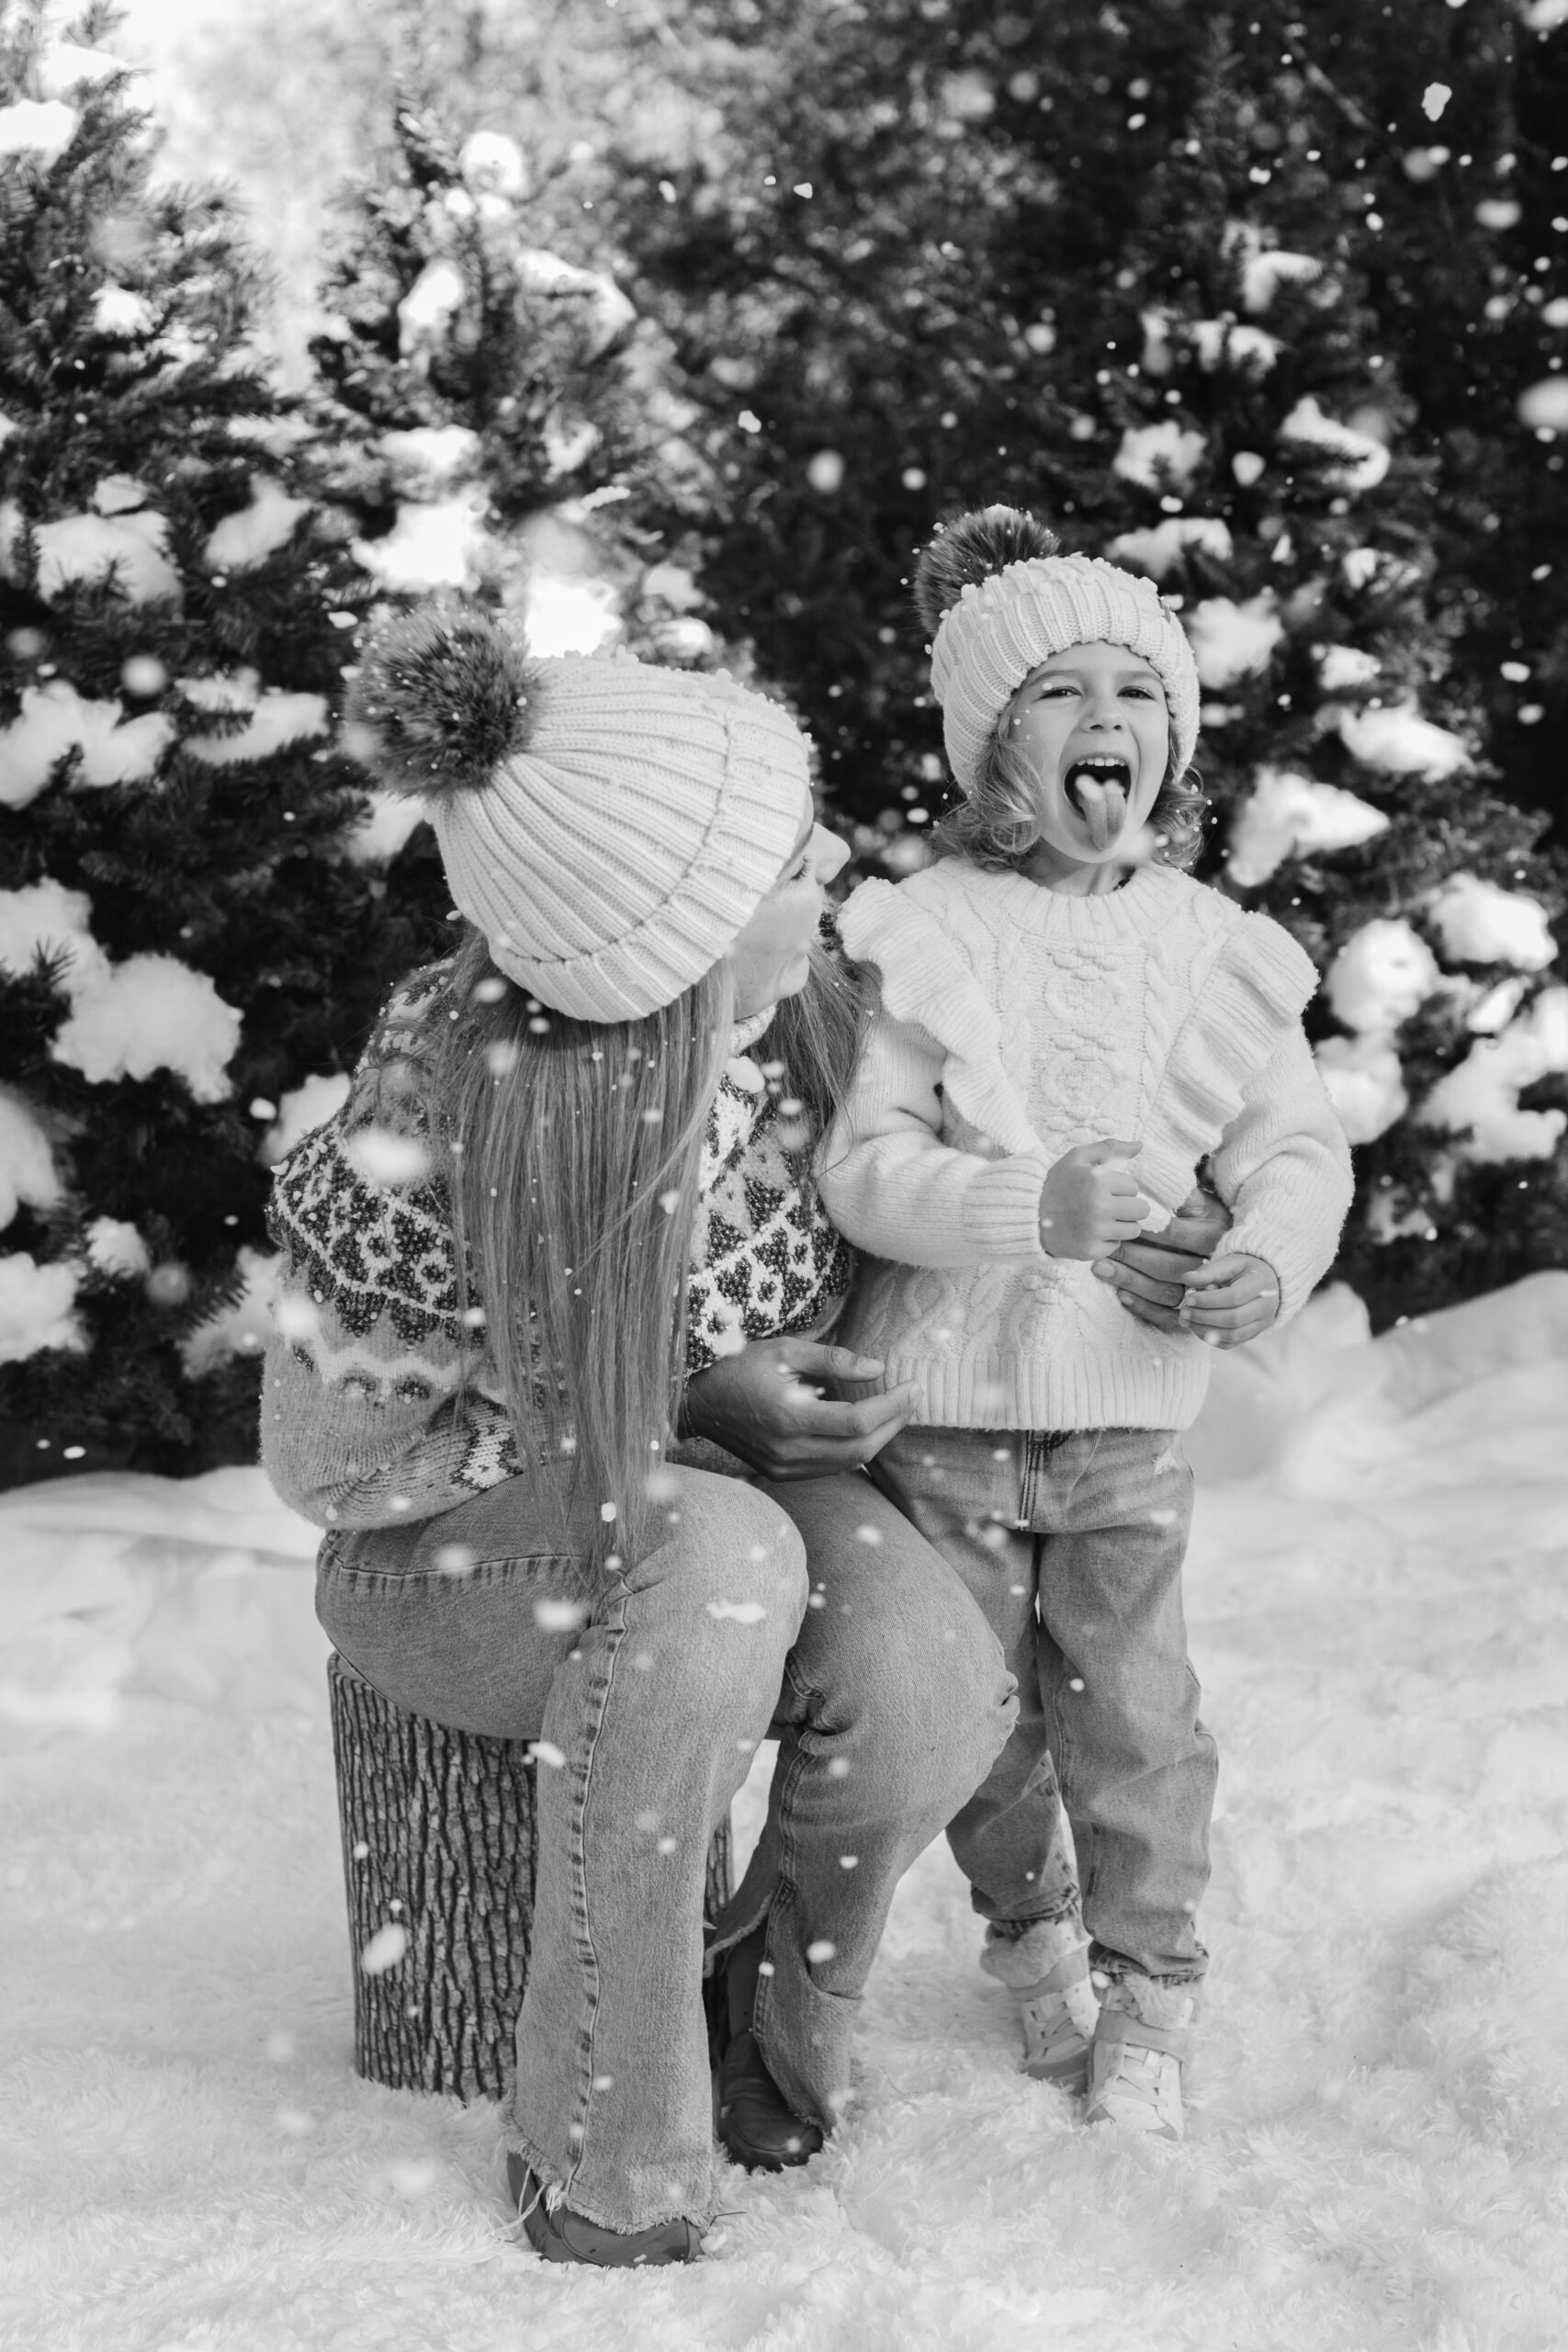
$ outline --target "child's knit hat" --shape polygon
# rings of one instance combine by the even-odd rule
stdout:
[[[1123,646],[1149,662],[1164,684],[1177,775],[1190,762],[1198,732],[1199,686],[1195,662],[1186,635],[1152,582],[1099,559],[1056,554],[1056,535],[1024,511],[998,505],[967,514],[937,535],[919,558],[913,594],[921,619],[933,631],[931,679],[943,715],[944,741],[954,776],[966,796],[979,780],[998,720],[1016,689],[1046,659],[1075,645],[1103,640]]]
[[[532,659],[480,605],[442,596],[397,617],[374,639],[363,660],[348,713],[383,784],[426,799],[455,904],[482,931],[496,966],[550,1008],[588,1021],[637,1019],[675,1000],[721,958],[777,877],[799,831],[808,775],[807,741],[782,707],[723,677],[661,669],[626,656]]]

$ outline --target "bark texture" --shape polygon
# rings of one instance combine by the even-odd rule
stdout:
[[[360,2075],[383,2085],[473,2098],[503,2098],[514,2070],[513,2026],[522,2003],[530,1951],[536,1863],[534,1774],[527,1745],[457,1731],[395,1707],[334,1653],[328,1672],[355,1984],[355,2066]],[[730,1833],[728,1819],[715,1837],[708,1859],[706,1916],[714,1918],[731,1890]]]

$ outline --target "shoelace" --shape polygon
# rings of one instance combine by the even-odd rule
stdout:
[[[507,2225],[506,2235],[511,2243],[517,2243],[520,2235],[525,2238],[525,2222],[541,2205],[545,2195],[545,2184],[536,2176],[531,2176],[535,2181],[535,2190],[532,2199],[525,2205],[520,2201],[516,2206],[513,2221]]]

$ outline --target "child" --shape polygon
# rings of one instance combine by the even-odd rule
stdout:
[[[1316,978],[1306,954],[1274,922],[1189,879],[1204,802],[1186,775],[1197,735],[1198,680],[1186,637],[1151,583],[1102,561],[1055,554],[1055,536],[1026,513],[995,507],[962,517],[924,552],[916,584],[949,757],[965,801],[939,833],[942,860],[897,887],[868,881],[841,911],[843,943],[879,977],[881,1003],[825,1160],[822,1197],[843,1233],[883,1262],[865,1267],[839,1336],[922,1394],[915,1422],[882,1450],[872,1474],[964,1578],[1002,1642],[1021,1693],[1014,1736],[948,1834],[988,1928],[982,1965],[1022,1994],[1028,2071],[1089,2092],[1089,2120],[1181,2138],[1181,2069],[1207,1954],[1195,1934],[1216,1767],[1187,1652],[1179,1584],[1192,1493],[1179,1436],[1199,1412],[1214,1346],[1237,1346],[1298,1309],[1331,1261],[1350,1193],[1349,1156],[1300,1023]],[[1176,1213],[1204,1159],[1235,1223],[1213,1261],[1187,1278],[1178,1329],[1151,1329],[1117,1306],[1109,1253]],[[1061,1834],[1057,1784],[1073,1832],[1086,1921]]]

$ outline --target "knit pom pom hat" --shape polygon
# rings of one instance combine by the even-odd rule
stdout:
[[[942,709],[944,741],[954,776],[967,796],[979,780],[998,720],[1014,692],[1043,661],[1075,645],[1103,641],[1125,647],[1147,661],[1160,678],[1168,707],[1176,775],[1190,764],[1198,732],[1199,684],[1194,659],[1185,633],[1152,582],[1100,559],[1058,554],[1055,533],[1021,510],[997,505],[964,515],[936,537],[920,557],[913,593],[921,618],[932,630],[931,684]]]
[[[807,741],[783,708],[723,677],[664,670],[626,656],[531,659],[481,605],[444,596],[400,615],[374,638],[362,661],[348,712],[384,785],[425,799],[455,904],[483,933],[497,967],[553,1010],[598,1023],[637,1019],[675,1000],[722,957],[777,877],[800,830],[808,779]]]

